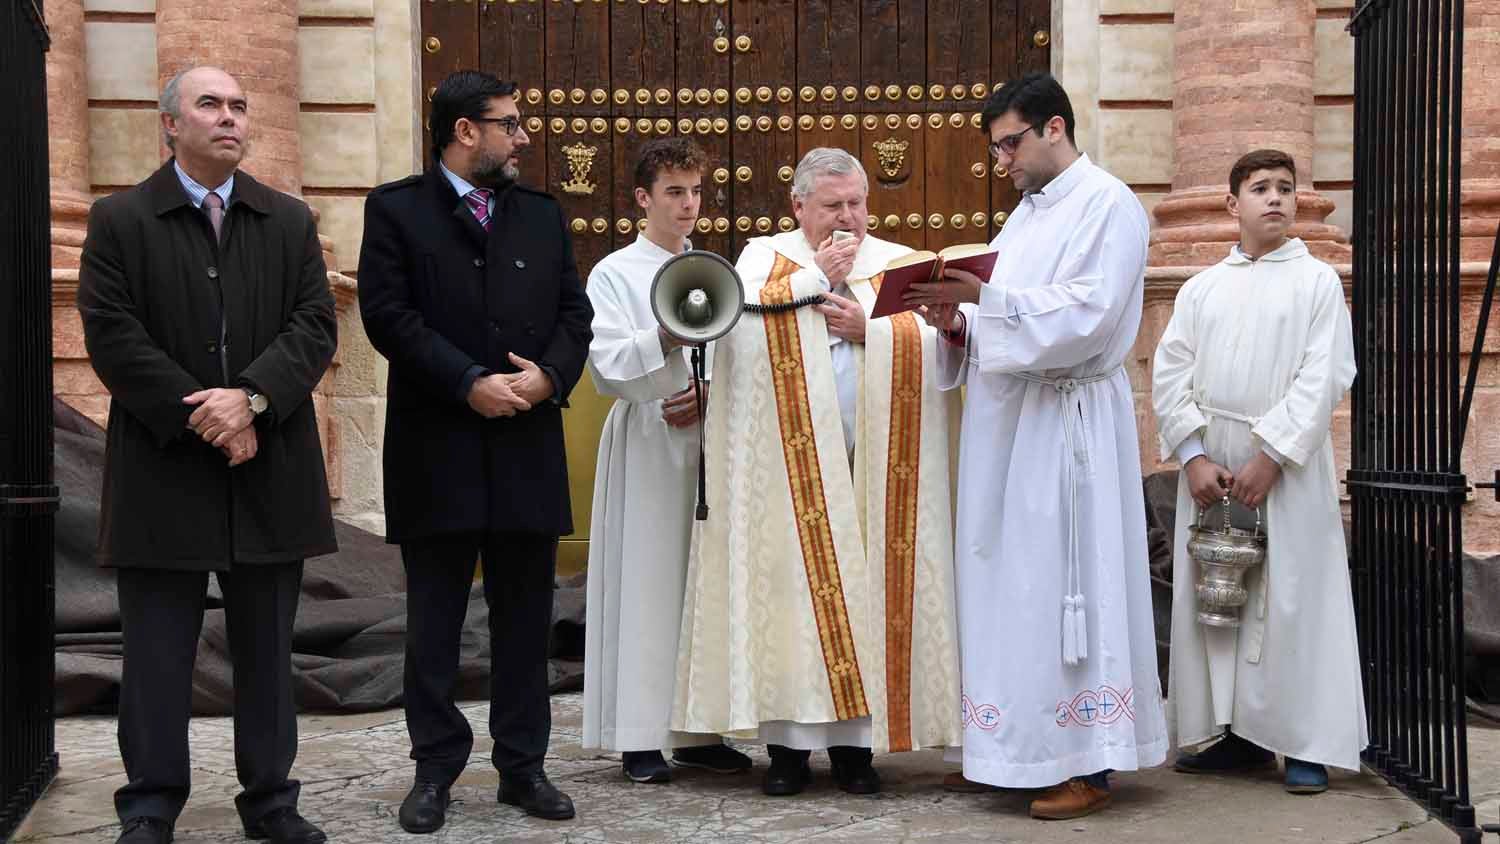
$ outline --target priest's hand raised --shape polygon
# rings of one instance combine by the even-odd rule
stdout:
[[[858,302],[830,293],[825,293],[823,303],[816,308],[826,317],[829,334],[854,342],[863,342],[865,337],[866,321],[865,312]]]
[[[1231,494],[1234,499],[1253,509],[1258,508],[1264,503],[1269,492],[1280,479],[1282,470],[1280,465],[1263,451],[1258,451],[1237,474]]]
[[[860,242],[859,238],[853,237],[836,240],[830,236],[819,245],[815,255],[815,263],[830,283],[830,287],[835,287],[846,281],[851,270]]]
[[[685,389],[664,400],[662,407],[664,421],[671,427],[678,428],[683,428],[691,426],[699,420],[698,405],[694,387],[690,385]],[[702,383],[705,404],[708,397],[708,382]]]
[[[1199,506],[1206,508],[1223,499],[1234,488],[1235,480],[1234,475],[1224,467],[1211,461],[1206,456],[1200,455],[1190,460],[1185,467],[1190,495]]]

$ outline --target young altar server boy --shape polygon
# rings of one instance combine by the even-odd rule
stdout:
[[[698,457],[698,409],[685,350],[660,328],[653,314],[649,292],[657,271],[666,261],[692,247],[687,240],[698,217],[707,155],[688,138],[667,138],[646,143],[635,171],[635,199],[646,215],[646,226],[634,243],[607,256],[592,270],[586,289],[595,312],[588,367],[596,391],[616,399],[602,430],[595,481],[588,566],[583,747],[622,751],[624,776],[637,782],[668,783],[671,773],[661,751],[673,747],[673,763],[726,773],[748,771],[752,761],[714,736],[669,732]]]
[[[1319,793],[1327,789],[1326,764],[1356,771],[1368,740],[1350,582],[1330,430],[1331,416],[1356,375],[1351,326],[1340,277],[1332,267],[1311,256],[1301,239],[1287,237],[1296,215],[1296,173],[1293,158],[1277,150],[1258,150],[1242,156],[1229,173],[1228,211],[1239,223],[1240,241],[1220,263],[1191,278],[1180,290],[1170,322],[1154,356],[1153,399],[1164,459],[1175,456],[1181,464],[1174,545],[1174,583],[1168,713],[1181,749],[1175,768],[1184,773],[1229,773],[1275,766],[1275,753],[1285,756],[1285,788],[1295,794]],[[1186,550],[1188,530],[1198,512],[1227,496],[1261,513],[1268,542],[1265,563],[1248,571],[1240,627],[1211,627],[1196,621],[1198,568]],[[1217,737],[1217,741],[1198,753],[1185,750]]]

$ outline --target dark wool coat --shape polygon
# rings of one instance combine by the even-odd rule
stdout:
[[[206,213],[193,206],[170,161],[144,182],[93,204],[81,263],[78,304],[91,363],[111,396],[98,554],[103,566],[223,571],[233,564],[293,561],[336,551],[324,463],[311,394],[332,360],[337,341],[335,311],[313,218],[304,202],[264,186],[243,171],[236,173],[221,242],[216,245]],[[224,455],[185,427],[193,408],[181,399],[200,389],[244,385],[270,398],[270,411],[257,418],[258,455],[231,470]]]
[[[390,361],[384,455],[384,498],[388,541],[399,542],[455,533],[513,531],[558,535],[572,532],[562,416],[565,399],[581,376],[591,340],[592,310],[580,279],[560,203],[547,194],[517,185],[498,193],[488,234],[435,163],[428,173],[378,187],[367,198],[358,275],[360,307],[365,329],[374,347]],[[558,387],[552,399],[509,418],[486,419],[467,405],[467,392],[477,372],[516,373],[507,356],[512,352],[537,364]]]

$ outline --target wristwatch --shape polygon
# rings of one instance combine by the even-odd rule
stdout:
[[[248,388],[241,388],[245,393],[249,402],[249,406],[252,413],[258,416],[266,411],[269,407],[269,401],[265,396],[254,391]]]

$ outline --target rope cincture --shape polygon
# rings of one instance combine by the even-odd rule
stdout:
[[[1088,655],[1086,599],[1082,591],[1078,528],[1078,464],[1082,445],[1081,457],[1086,466],[1089,461],[1087,446],[1087,425],[1082,416],[1082,405],[1072,397],[1079,387],[1107,380],[1122,370],[1122,365],[1106,372],[1088,376],[1051,378],[1025,372],[1013,373],[1023,380],[1052,387],[1057,393],[1062,412],[1062,421],[1065,449],[1065,463],[1069,494],[1069,522],[1067,583],[1062,601],[1062,662],[1068,666],[1075,666],[1086,660]],[[1075,426],[1084,425],[1081,443]]]

